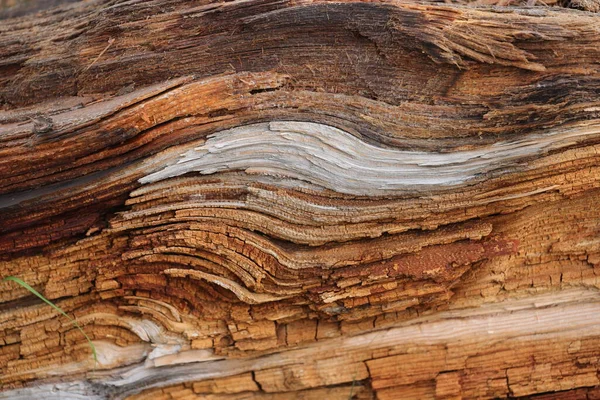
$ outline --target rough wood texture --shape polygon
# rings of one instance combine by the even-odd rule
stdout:
[[[389,1],[375,2],[281,1],[97,1],[73,3],[0,22],[0,272],[20,277],[76,318],[97,346],[99,362],[95,367],[84,337],[67,320],[12,282],[0,282],[0,398],[15,399],[297,399],[468,399],[529,396],[536,399],[599,398],[600,326],[600,18],[591,12],[545,7],[478,8],[472,5]]]

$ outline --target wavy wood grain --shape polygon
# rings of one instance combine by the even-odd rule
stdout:
[[[598,396],[600,225],[600,21],[594,13],[550,7],[478,7],[471,4],[348,1],[101,1],[69,4],[26,16],[5,18],[0,25],[0,272],[22,278],[78,320],[97,347],[99,363],[95,369],[83,336],[59,314],[9,282],[0,282],[0,398],[127,399],[262,398],[469,399],[529,396],[542,399]]]

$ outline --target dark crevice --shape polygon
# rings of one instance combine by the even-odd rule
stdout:
[[[252,372],[251,370],[251,375],[252,379],[257,386],[259,390],[259,391],[264,392],[264,389],[263,389],[261,384],[260,383],[256,378],[256,374],[254,370]]]
[[[275,88],[260,88],[252,89],[248,92],[253,95],[260,93],[268,92],[272,92],[276,91],[280,89],[279,87]]]

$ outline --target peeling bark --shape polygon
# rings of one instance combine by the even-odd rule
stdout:
[[[401,1],[116,1],[73,2],[28,15],[5,14],[0,27],[0,268],[3,276],[19,276],[77,319],[97,347],[99,362],[95,367],[84,337],[60,314],[10,282],[0,282],[0,398],[127,399],[338,399],[575,398],[599,397],[600,315],[600,19],[590,12],[548,7],[478,7],[471,4],[416,3]]]

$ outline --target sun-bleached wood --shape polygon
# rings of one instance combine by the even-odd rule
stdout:
[[[126,1],[98,1],[67,4],[33,14],[0,19],[0,273],[21,278],[77,319],[97,347],[99,365],[94,365],[85,337],[58,313],[11,282],[0,282],[0,398],[125,399],[377,399],[583,398],[600,396],[600,196],[600,19],[591,12],[555,7],[495,7],[403,1]]]

